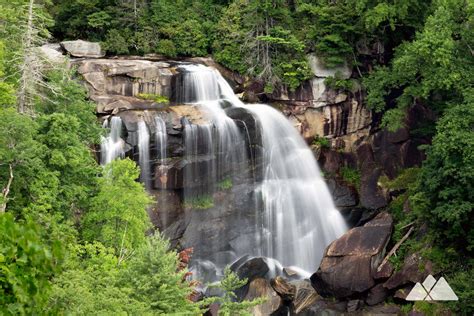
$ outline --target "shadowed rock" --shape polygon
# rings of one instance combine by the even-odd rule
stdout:
[[[366,291],[375,285],[374,274],[378,266],[381,262],[385,253],[385,249],[389,240],[393,226],[393,221],[391,215],[385,212],[381,213],[372,220],[361,227],[357,227],[352,229],[328,246],[318,271],[311,278],[311,283],[318,293],[322,295],[332,295],[340,298],[350,296],[357,293],[361,293]]]

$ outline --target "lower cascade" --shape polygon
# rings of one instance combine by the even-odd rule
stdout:
[[[158,194],[156,207],[162,214],[162,229],[166,235],[170,230],[183,232],[181,247],[194,247],[194,253],[191,268],[198,278],[208,281],[214,281],[221,275],[223,268],[242,257],[262,256],[274,259],[268,259],[268,265],[273,266],[276,273],[283,267],[293,267],[297,271],[316,271],[327,245],[344,233],[347,229],[344,219],[336,208],[311,150],[297,131],[281,113],[269,106],[260,104],[244,104],[237,97],[230,86],[217,70],[206,66],[182,63],[178,65],[171,109],[200,115],[184,116],[179,123],[165,115],[145,113],[137,119],[135,132],[121,133],[122,121],[117,116],[111,119],[111,134],[102,141],[102,164],[124,155],[124,138],[137,138],[137,149],[134,155],[141,168],[141,180],[150,192]],[[180,191],[184,219],[181,224],[172,224],[174,216],[168,211],[171,200],[169,193],[173,186]],[[182,133],[182,153],[174,149],[173,134]],[[181,155],[182,159],[177,162],[176,155]]]

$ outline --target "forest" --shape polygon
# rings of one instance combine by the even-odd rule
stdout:
[[[328,68],[349,65],[363,89],[364,106],[378,119],[377,128],[395,132],[406,124],[409,110],[420,104],[433,114],[421,120],[411,134],[430,140],[420,148],[426,159],[418,166],[397,171],[397,177],[385,180],[385,186],[398,193],[384,209],[394,217],[393,244],[402,239],[409,224],[424,232],[403,242],[392,262],[398,269],[409,254],[421,252],[447,280],[459,298],[458,302],[409,304],[402,311],[414,310],[427,315],[447,314],[473,315],[474,308],[474,0],[102,0],[0,0],[0,315],[124,315],[203,315],[211,304],[219,303],[221,315],[244,315],[263,300],[236,301],[235,291],[247,283],[227,268],[219,286],[224,296],[193,300],[198,282],[189,280],[186,250],[172,248],[167,238],[152,225],[146,209],[156,202],[139,181],[140,168],[132,159],[118,159],[104,166],[100,165],[100,142],[106,131],[101,126],[95,111],[96,106],[79,80],[75,69],[47,65],[38,53],[38,46],[48,43],[79,39],[100,43],[108,56],[159,56],[172,60],[211,56],[215,61],[251,82],[262,83],[264,102],[283,87],[292,93],[313,76],[307,55],[316,54]],[[350,91],[354,82],[337,74],[324,80],[327,85],[339,91]]]

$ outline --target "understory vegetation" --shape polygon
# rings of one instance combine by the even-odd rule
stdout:
[[[37,47],[49,41],[80,39],[101,42],[109,55],[139,54],[159,54],[172,58],[212,55],[216,61],[234,71],[263,82],[267,93],[284,86],[293,91],[312,76],[307,54],[317,54],[328,68],[346,64],[354,68],[354,74],[363,84],[368,108],[382,117],[380,127],[394,131],[406,124],[407,111],[419,104],[434,114],[419,131],[430,138],[431,143],[423,148],[427,158],[420,167],[401,171],[397,179],[381,179],[382,185],[395,194],[390,209],[396,221],[394,241],[400,240],[412,225],[424,233],[403,243],[392,262],[398,268],[406,255],[416,252],[433,262],[437,273],[442,273],[463,303],[430,304],[415,303],[415,310],[436,314],[447,307],[460,315],[473,315],[474,308],[474,2],[470,0],[330,0],[8,0],[0,1],[0,315],[72,314],[200,314],[204,305],[190,302],[193,285],[185,277],[187,269],[179,269],[179,257],[159,233],[146,234],[152,228],[145,209],[153,201],[138,181],[139,171],[135,163],[127,159],[115,161],[103,168],[97,164],[96,149],[102,132],[94,112],[96,106],[87,99],[85,90],[75,81],[74,72],[49,64],[42,59]],[[221,287],[229,293],[221,300],[222,312],[245,310],[259,302],[236,304],[232,299],[232,290],[242,284],[228,271]],[[354,82],[336,77],[326,79],[325,83],[335,89],[350,91]],[[345,181],[357,187],[362,177],[356,169],[343,168],[341,174]],[[190,207],[205,209],[213,206],[212,196],[190,201]],[[167,98],[156,95],[141,95],[145,99],[168,104]],[[218,186],[222,190],[232,189],[232,181],[225,180]],[[314,145],[324,148],[329,146],[326,139],[315,139]]]

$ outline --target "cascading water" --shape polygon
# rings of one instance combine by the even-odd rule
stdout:
[[[211,194],[215,185],[225,177],[232,177],[232,174],[239,174],[239,168],[246,159],[245,155],[246,151],[245,142],[235,122],[227,116],[223,108],[225,104],[220,96],[219,79],[219,74],[213,69],[200,65],[184,65],[179,68],[184,70],[182,75],[183,87],[177,94],[177,102],[185,104],[193,104],[201,107],[210,120],[209,124],[196,125],[186,121],[185,128],[185,145],[186,157],[191,160],[200,157],[200,168],[205,168],[206,180],[198,176],[204,172],[197,173],[191,169],[185,175],[188,184],[203,182],[208,184],[204,191]],[[192,197],[196,197],[196,190],[193,190]],[[198,192],[197,195],[203,194]]]
[[[193,259],[200,279],[214,281],[220,269],[242,255],[273,257],[284,266],[295,266],[310,271],[316,271],[325,248],[330,242],[342,235],[347,228],[341,215],[335,207],[313,154],[300,135],[283,115],[269,106],[257,104],[247,105],[242,103],[222,76],[214,69],[200,65],[180,65],[178,81],[175,91],[175,103],[199,108],[206,119],[189,117],[181,122],[184,127],[184,158],[180,166],[183,171],[184,202],[187,227],[182,238],[196,247]],[[159,115],[147,123],[156,126],[149,129],[145,121],[138,122],[138,143],[141,180],[149,190],[153,190],[151,173],[152,165],[155,172],[160,168],[160,183],[166,183],[168,169],[174,158],[167,159],[168,140],[165,121]],[[124,142],[120,137],[122,122],[117,116],[110,121],[111,129],[110,135],[102,141],[102,153],[101,162],[105,163],[124,155]],[[154,131],[155,152],[153,162],[150,161],[150,130]],[[200,204],[203,199],[211,199],[213,207],[200,208],[193,204],[198,199]],[[250,135],[247,123],[257,126],[251,130],[255,134]],[[165,207],[166,201],[161,199],[158,207]],[[231,119],[227,114],[237,115],[240,119]],[[274,262],[275,270],[281,270],[281,266]],[[215,273],[206,275],[210,269],[215,269]],[[239,117],[244,112],[250,119]],[[162,185],[161,189],[166,193],[167,187]],[[223,180],[227,189],[222,189]],[[202,225],[205,220],[211,224]]]
[[[262,243],[259,250],[248,249],[249,254],[269,256],[276,259],[286,266],[295,266],[314,272],[321,259],[326,246],[345,232],[347,228],[342,216],[335,207],[312,152],[302,138],[286,118],[276,110],[266,105],[244,105],[236,96],[229,85],[218,72],[203,66],[187,66],[188,73],[184,80],[184,92],[180,97],[203,105],[213,116],[213,121],[220,133],[219,145],[230,153],[236,139],[243,140],[234,122],[226,116],[221,106],[230,104],[247,109],[254,115],[261,130],[263,153],[263,180],[259,188],[264,204],[260,235]],[[195,128],[187,127],[187,134],[197,135]]]
[[[151,186],[150,161],[150,155],[149,151],[150,145],[150,137],[147,125],[144,121],[138,121],[138,138],[139,160],[139,164],[141,172],[140,175],[140,180],[144,183],[146,188],[149,189]]]
[[[258,119],[262,132],[264,167],[264,179],[260,189],[264,201],[265,209],[263,216],[263,255],[275,258],[285,266],[295,265],[308,271],[314,271],[319,264],[326,246],[335,239],[342,235],[347,229],[344,220],[334,204],[312,152],[302,138],[295,129],[284,116],[274,109],[263,105],[250,105],[245,107],[253,113]]]
[[[156,131],[155,134],[155,140],[156,146],[157,156],[160,160],[161,164],[161,166],[166,159],[167,137],[166,125],[165,122],[161,117],[157,116],[155,118]]]
[[[103,127],[106,128],[110,125],[110,134],[106,137],[102,137],[101,142],[101,164],[104,165],[108,163],[117,158],[124,156],[124,142],[121,138],[122,126],[122,121],[120,117],[115,116],[109,121],[104,121]]]

